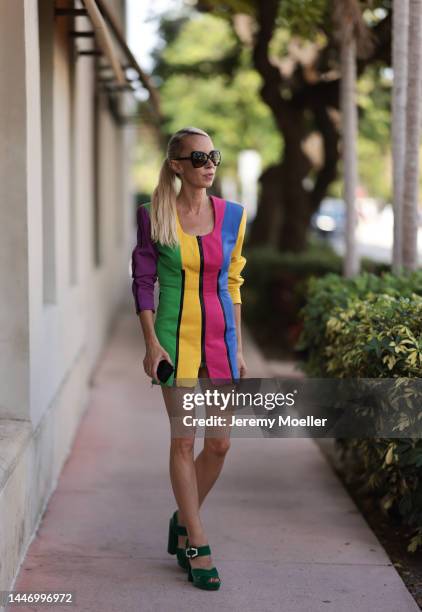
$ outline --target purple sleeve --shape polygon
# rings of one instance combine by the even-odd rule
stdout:
[[[154,286],[157,279],[157,270],[158,250],[155,243],[151,240],[151,231],[149,213],[145,206],[140,205],[137,210],[137,243],[132,252],[132,291],[135,302],[136,313],[138,314],[143,310],[151,310],[155,313],[154,296]]]

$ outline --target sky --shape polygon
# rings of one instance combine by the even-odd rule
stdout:
[[[152,63],[150,55],[151,50],[156,46],[158,41],[156,21],[148,21],[155,16],[172,9],[178,9],[183,4],[183,0],[127,0],[127,38],[129,47],[135,56],[141,68],[148,73],[152,67]]]

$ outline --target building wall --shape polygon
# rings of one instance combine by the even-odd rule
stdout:
[[[89,363],[94,364],[114,311],[127,285],[127,265],[130,199],[127,187],[127,135],[114,122],[103,101],[99,108],[98,219],[94,214],[94,98],[93,57],[75,57],[68,33],[72,21],[67,17],[53,17],[53,0],[17,2],[6,0],[1,4],[2,54],[1,92],[3,100],[0,122],[1,138],[7,145],[2,152],[2,202],[1,222],[4,278],[10,283],[1,301],[0,314],[4,336],[1,355],[0,416],[14,418],[29,418],[35,427],[77,359],[85,352]],[[115,0],[109,4],[116,15],[121,14],[122,2]],[[90,23],[79,17],[76,23],[80,29],[89,29]],[[100,261],[96,261],[95,235],[99,243]],[[39,30],[38,16],[44,21]]]
[[[2,286],[0,305],[0,537],[0,590],[9,588],[32,535],[54,488],[86,405],[91,375],[109,332],[115,313],[128,291],[128,263],[133,240],[133,208],[129,178],[129,166],[133,129],[118,127],[102,99],[95,105],[94,57],[76,56],[68,31],[72,27],[71,18],[54,16],[54,0],[1,0],[0,6],[0,279]],[[108,3],[124,28],[125,2],[112,0]],[[91,29],[87,18],[77,18],[78,29]],[[92,39],[81,43],[92,47]],[[96,124],[98,141],[95,147]]]
[[[23,418],[29,413],[29,333],[28,318],[29,314],[28,287],[28,230],[27,207],[28,188],[33,178],[27,172],[27,142],[31,135],[32,126],[27,126],[26,69],[25,8],[23,3],[7,0],[0,4],[0,200],[0,276],[2,291],[0,306],[0,416]]]

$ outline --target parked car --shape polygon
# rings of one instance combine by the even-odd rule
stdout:
[[[325,198],[321,203],[317,212],[312,215],[311,220],[311,228],[323,237],[334,236],[338,237],[344,234],[346,219],[346,206],[344,200],[335,198]]]

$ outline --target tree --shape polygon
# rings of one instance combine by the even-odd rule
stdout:
[[[419,191],[419,154],[421,127],[422,77],[422,0],[409,0],[409,22],[407,94],[406,131],[406,141],[403,204],[403,235],[402,254],[403,268],[411,270],[416,270],[418,261],[417,242]]]
[[[194,12],[190,19],[177,20],[162,18],[159,31],[166,44],[156,51],[153,77],[161,82],[160,89],[162,107],[166,118],[164,126],[167,136],[184,125],[196,125],[208,131],[223,152],[223,162],[217,175],[236,178],[239,149],[255,148],[262,157],[264,165],[273,164],[280,156],[282,142],[268,107],[262,101],[259,94],[261,80],[228,22],[212,14],[199,14]]]
[[[199,0],[186,26],[186,18],[163,21],[165,46],[157,51],[157,64],[152,76],[160,88],[163,110],[167,118],[164,128],[169,132],[185,123],[199,123],[216,135],[225,152],[224,168],[220,168],[220,176],[229,164],[234,169],[236,155],[240,148],[256,148],[264,157],[258,213],[249,235],[250,245],[272,244],[282,250],[299,251],[306,247],[310,219],[336,178],[339,155],[340,54],[339,47],[335,42],[328,0],[267,0],[263,3],[256,0]],[[365,82],[378,82],[376,66],[390,63],[391,20],[388,10],[383,16],[374,13],[370,26],[376,40],[371,55],[358,61],[357,73],[360,77],[369,66],[371,75]],[[366,158],[375,152],[377,169],[383,168],[384,148],[377,149],[372,136],[386,138],[383,131],[388,122],[386,102],[388,95],[379,96],[377,91],[360,97],[368,101],[366,108],[371,110],[372,121],[360,121],[367,127],[365,149]],[[374,168],[375,182],[385,190],[385,185]],[[370,176],[370,169],[365,167],[365,177]],[[207,16],[211,21],[201,22]],[[218,37],[219,29],[225,35]]]
[[[357,220],[356,199],[358,180],[357,146],[358,126],[358,119],[356,89],[357,84],[356,75],[357,47],[363,55],[369,52],[370,47],[367,29],[362,17],[361,8],[358,0],[340,0],[335,4],[333,16],[336,32],[336,37],[340,44],[341,86],[342,145],[344,192],[344,197],[346,205],[346,251],[344,261],[344,275],[349,277],[359,273],[359,263],[355,233]]]
[[[249,237],[250,244],[267,244],[273,231],[273,219],[281,219],[277,244],[280,250],[299,251],[305,249],[310,219],[337,175],[339,133],[334,111],[339,110],[340,84],[340,61],[338,47],[334,40],[330,12],[331,4],[324,1],[296,0],[237,1],[201,0],[196,4],[204,10],[218,11],[235,25],[238,12],[248,13],[251,23],[252,52],[253,64],[262,79],[261,96],[270,109],[284,142],[283,157],[273,170],[267,168],[261,178],[261,197],[266,206],[260,206]],[[357,63],[357,74],[361,75],[367,66],[377,62],[390,63],[391,17],[388,9],[380,20],[374,19],[371,28],[374,38],[373,50],[370,55]],[[283,68],[283,60],[274,51],[276,37],[283,29],[288,31],[290,41],[307,40],[313,45],[314,59],[308,62],[292,57],[293,69],[286,72]],[[322,153],[316,162],[306,151],[306,142],[314,133],[319,134],[322,145]],[[281,208],[281,215],[274,213],[276,207]],[[287,44],[282,50],[285,56]],[[278,174],[279,182],[274,179]]]
[[[398,272],[402,265],[402,221],[404,176],[406,145],[406,116],[408,45],[409,11],[409,0],[394,0],[393,11],[393,62],[394,78],[392,104],[392,138],[393,160],[393,198],[394,220],[393,257],[392,265],[393,271]]]

